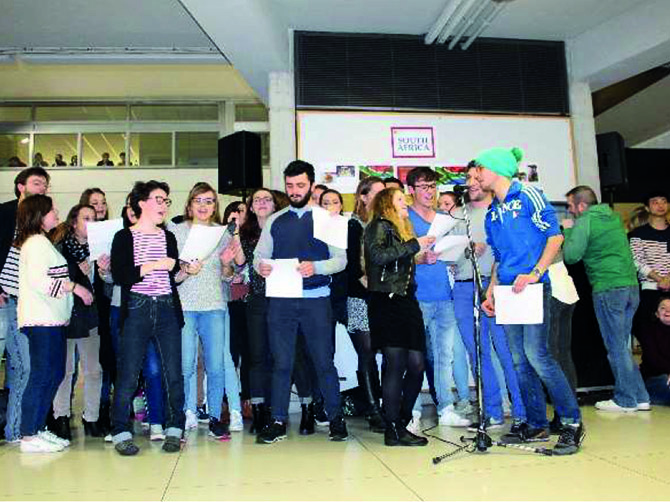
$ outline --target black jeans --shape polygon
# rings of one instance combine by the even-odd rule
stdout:
[[[247,300],[247,322],[249,357],[249,384],[252,403],[257,399],[262,399],[265,403],[270,404],[271,390],[271,376],[272,360],[268,338],[267,308],[268,300],[264,297],[250,295]]]
[[[577,382],[577,374],[573,360],[571,344],[572,338],[572,320],[573,314],[576,304],[566,304],[552,297],[551,302],[551,319],[549,341],[549,348],[550,352],[554,358],[559,364],[564,373],[573,392],[576,394]]]
[[[181,365],[181,330],[178,323],[171,295],[152,297],[140,294],[130,293],[128,304],[128,316],[124,321],[119,342],[119,350],[117,360],[117,375],[112,416],[114,443],[132,438],[132,427],[129,419],[133,397],[150,339],[154,339],[160,357],[166,402],[165,413],[166,435],[181,436],[185,421],[184,410],[184,384]]]
[[[230,317],[230,348],[233,361],[236,367],[239,368],[241,385],[241,399],[246,400],[250,398],[249,370],[249,340],[247,326],[247,309],[245,301],[240,300],[228,302],[228,309]]]

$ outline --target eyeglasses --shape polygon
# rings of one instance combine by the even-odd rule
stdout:
[[[168,198],[165,198],[161,196],[155,196],[153,197],[149,197],[154,199],[157,204],[160,205],[164,204],[169,207],[170,205],[171,207],[172,200]]]
[[[419,189],[423,191],[434,190],[436,190],[438,184],[434,183],[419,183],[414,186],[414,188]]]
[[[255,197],[253,200],[254,203],[271,203],[273,202],[273,198],[271,197]]]
[[[216,200],[212,198],[195,198],[191,201],[199,205],[202,205],[211,206],[215,204]]]

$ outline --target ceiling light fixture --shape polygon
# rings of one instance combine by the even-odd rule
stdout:
[[[460,4],[459,8],[449,20],[442,32],[437,39],[437,43],[442,44],[447,40],[469,12],[477,0],[465,0]]]
[[[451,17],[457,9],[463,0],[448,0],[441,14],[426,35],[424,41],[427,45],[434,42],[443,30]]]

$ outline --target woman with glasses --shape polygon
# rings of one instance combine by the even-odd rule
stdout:
[[[152,180],[147,182],[136,182],[129,196],[130,207],[138,218],[137,224],[116,233],[112,242],[111,269],[114,281],[122,286],[121,307],[121,334],[119,346],[117,375],[113,409],[113,440],[117,452],[124,456],[137,454],[140,450],[133,441],[131,425],[129,421],[132,398],[137,386],[138,379],[149,341],[155,340],[162,363],[165,394],[167,398],[165,442],[162,449],[167,452],[178,452],[184,424],[184,390],[181,369],[181,329],[184,324],[183,315],[174,276],[180,271],[177,243],[174,234],[159,227],[166,219],[171,201],[168,197],[169,187],[166,183]]]
[[[243,429],[238,381],[230,350],[230,323],[227,305],[229,288],[222,288],[221,280],[229,281],[233,278],[235,257],[243,261],[239,242],[226,230],[214,251],[202,261],[183,263],[177,278],[185,323],[182,333],[182,370],[184,381],[186,428],[197,428],[196,406],[197,402],[197,368],[198,338],[203,345],[204,363],[207,380],[207,397],[209,420],[209,435],[219,439],[229,438],[229,431],[239,431]],[[173,227],[179,250],[183,249],[192,228],[199,225],[220,227],[219,202],[215,191],[209,184],[200,182],[190,190],[184,211],[184,221]],[[225,389],[230,411],[230,428],[221,419],[221,407]]]

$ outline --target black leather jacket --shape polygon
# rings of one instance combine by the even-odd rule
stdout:
[[[366,270],[368,281],[368,290],[372,292],[394,293],[399,295],[406,296],[413,286],[415,268],[414,257],[420,250],[420,246],[416,238],[405,242],[402,241],[392,222],[382,218],[375,218],[366,227],[364,237],[364,247]]]

